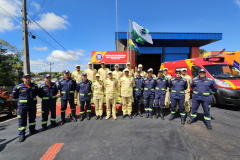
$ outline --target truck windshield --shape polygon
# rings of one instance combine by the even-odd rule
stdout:
[[[235,67],[230,65],[224,64],[221,64],[217,65],[204,65],[204,67],[214,78],[223,79],[240,79],[240,71]]]

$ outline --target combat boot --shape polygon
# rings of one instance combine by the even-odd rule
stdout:
[[[108,116],[104,119],[108,120],[110,117],[110,115],[106,115]]]
[[[77,122],[76,115],[76,110],[71,110],[72,116],[72,120],[75,122]]]
[[[61,112],[61,122],[62,120],[61,125],[65,124],[65,112]]]
[[[149,118],[149,114],[147,113],[145,113],[145,117],[148,118]]]
[[[139,106],[138,109],[138,114],[140,117],[144,117],[143,116],[141,112],[141,106]]]
[[[159,108],[156,108],[155,118],[158,119],[159,115]]]
[[[100,118],[101,121],[103,119],[103,115],[101,115]]]
[[[48,130],[47,129],[47,125],[45,124],[43,125],[42,126],[42,131]]]
[[[24,136],[20,136],[19,138],[19,142],[21,142],[25,141],[26,138],[25,135]]]
[[[212,130],[212,128],[211,124],[206,124],[207,129]]]
[[[195,120],[191,119],[187,121],[188,124],[192,124],[194,121]]]
[[[98,120],[99,118],[99,116],[95,116],[97,117],[94,119]]]
[[[58,125],[55,121],[51,121],[51,126],[54,127],[58,126]]]
[[[118,119],[117,118],[116,113],[112,115],[114,120]]]
[[[128,114],[128,116],[131,120],[132,119],[132,115],[130,114]]]
[[[137,117],[138,113],[137,108],[134,114],[134,117]]]
[[[170,121],[174,119],[174,115],[171,115],[169,119]]]
[[[153,117],[151,112],[149,115],[149,119],[150,117],[152,120]]]
[[[184,125],[185,125],[185,119],[181,119],[181,124]]]
[[[128,115],[122,115],[122,119],[123,119]]]
[[[164,119],[164,108],[160,108],[160,116],[163,121]]]
[[[91,118],[91,117],[90,113],[87,113],[87,120],[90,120]]]
[[[80,114],[80,122],[84,120],[84,115],[82,114]]]

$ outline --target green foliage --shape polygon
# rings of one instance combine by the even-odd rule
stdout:
[[[204,49],[200,49],[199,52],[199,54],[202,54],[208,52]]]
[[[0,86],[13,86],[17,84],[21,83],[21,79],[23,74],[23,62],[21,59],[22,54],[22,50],[17,49],[15,46],[11,45],[7,42],[3,40],[0,40],[0,78]]]

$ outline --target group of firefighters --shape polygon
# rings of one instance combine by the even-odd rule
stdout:
[[[29,112],[29,126],[30,134],[35,134],[38,132],[35,128],[36,122],[36,113],[37,95],[42,99],[42,131],[46,130],[49,112],[51,110],[51,116],[50,120],[53,127],[58,125],[56,122],[56,101],[58,90],[60,91],[61,99],[61,125],[65,124],[65,113],[68,103],[70,104],[72,121],[77,122],[76,113],[76,105],[80,102],[80,121],[84,121],[84,109],[86,106],[87,120],[91,120],[91,101],[93,100],[95,107],[96,120],[103,119],[103,104],[106,99],[106,115],[106,121],[112,116],[115,121],[117,118],[116,111],[116,105],[117,97],[122,106],[122,118],[128,117],[132,120],[132,97],[134,97],[134,116],[143,117],[141,110],[142,104],[144,100],[145,118],[153,118],[153,105],[156,109],[155,118],[161,117],[164,121],[164,110],[170,107],[171,115],[169,120],[173,120],[176,116],[176,111],[179,110],[180,114],[181,122],[184,126],[186,119],[186,115],[190,115],[190,120],[186,123],[190,124],[194,122],[197,115],[197,111],[201,103],[204,111],[204,118],[207,129],[212,129],[210,121],[211,121],[210,111],[212,95],[218,90],[214,80],[206,76],[206,71],[201,69],[198,76],[192,80],[187,74],[187,69],[176,70],[173,79],[168,73],[168,68],[159,69],[157,76],[153,74],[153,69],[151,68],[144,72],[141,64],[138,65],[138,69],[134,72],[129,63],[126,64],[126,68],[121,72],[117,63],[113,72],[106,68],[104,62],[101,63],[101,67],[98,71],[92,68],[92,62],[88,63],[89,68],[84,71],[80,71],[80,65],[76,65],[76,70],[71,75],[69,70],[64,70],[64,77],[60,80],[58,84],[51,82],[51,75],[47,73],[44,77],[45,82],[39,86],[31,82],[31,76],[28,74],[24,74],[22,80],[24,82],[14,87],[13,92],[13,98],[18,100],[19,142],[25,141],[25,132],[27,124],[27,115]],[[192,100],[192,108],[190,114],[190,106],[189,102],[190,96],[190,87],[193,91]]]

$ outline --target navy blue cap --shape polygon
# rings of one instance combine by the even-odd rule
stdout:
[[[183,70],[179,69],[177,69],[176,68],[175,73],[177,72],[181,72]]]
[[[200,68],[199,73],[202,72],[206,73],[206,70],[205,69],[201,69]]]
[[[47,78],[52,76],[49,74],[45,74],[44,78]]]
[[[158,73],[159,72],[163,72],[163,69],[159,69]]]
[[[23,78],[27,77],[28,76],[32,77],[31,76],[30,74],[23,74]]]
[[[86,76],[88,74],[84,72],[83,74],[82,72],[82,76]]]
[[[136,72],[141,72],[141,70],[139,69],[137,69]]]
[[[65,70],[62,72],[66,73],[70,73],[70,71],[69,70]]]

